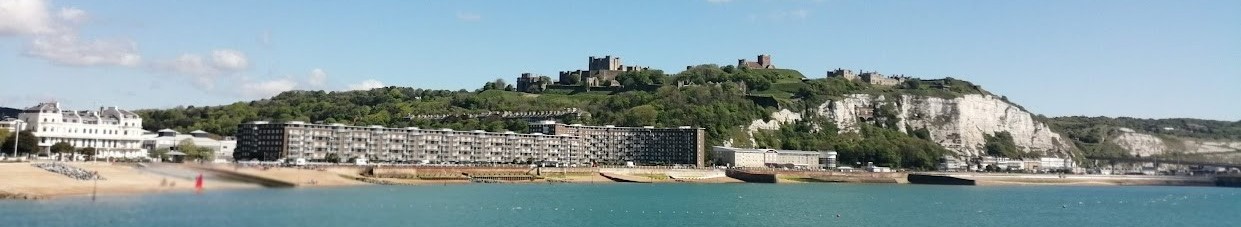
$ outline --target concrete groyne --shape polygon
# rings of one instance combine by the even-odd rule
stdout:
[[[778,183],[778,179],[775,173],[761,173],[753,172],[742,170],[726,170],[726,176],[736,179],[741,180],[748,183]]]
[[[1215,185],[1223,187],[1241,187],[1241,175],[1229,175],[1227,176],[1217,176],[1215,179]]]
[[[976,185],[976,182],[974,180],[961,178],[945,175],[917,174],[908,174],[907,179],[910,183],[917,184],[951,185]]]
[[[297,183],[250,174],[234,171],[207,167],[193,166],[189,166],[192,168],[212,173],[221,178],[234,181],[252,183],[260,185],[264,187],[274,188],[295,187]]]

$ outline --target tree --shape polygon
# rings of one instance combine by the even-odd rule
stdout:
[[[651,126],[655,125],[657,119],[658,113],[655,107],[648,105],[637,106],[626,111],[624,115],[624,125],[631,126]]]
[[[340,161],[340,156],[335,153],[330,153],[326,155],[324,159],[325,162],[334,163],[339,163]]]
[[[11,136],[13,136],[9,130],[7,129],[0,128],[0,138],[7,138]],[[4,140],[0,139],[0,143],[4,143],[2,141]]]
[[[38,138],[33,135],[29,130],[19,132],[20,141],[17,142],[17,155],[21,155],[35,153],[38,149]],[[0,153],[9,154],[13,152],[15,141],[15,137],[8,137],[4,139],[3,146],[0,146]]]
[[[71,153],[75,151],[75,149],[73,146],[66,142],[57,142],[50,147],[50,151],[54,153]]]
[[[211,149],[204,147],[200,147],[195,144],[192,139],[183,139],[178,145],[178,151],[186,154],[185,158],[188,160],[207,160],[213,157],[213,152]]]
[[[171,149],[167,148],[160,148],[151,152],[149,155],[152,158],[160,160],[167,160],[168,156],[167,153],[169,153]]]
[[[565,78],[568,81],[561,81],[562,84],[569,85],[577,85],[581,83],[582,82],[582,78],[580,74],[572,74]]]
[[[1005,131],[996,132],[994,136],[990,135],[984,135],[985,142],[984,147],[988,155],[1002,157],[1019,158],[1024,156],[1023,152],[1020,151],[1013,140],[1013,138],[1009,132]]]
[[[92,147],[87,147],[76,150],[78,153],[88,157],[88,159],[93,158],[96,154],[96,149]]]

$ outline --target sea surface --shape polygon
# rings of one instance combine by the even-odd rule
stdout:
[[[29,201],[0,201],[0,226],[467,226],[1237,226],[1241,224],[1241,189],[1210,187],[960,186],[863,184],[466,184],[461,185],[405,186],[373,186],[305,189],[256,189],[100,197],[93,203],[90,197],[74,197]]]

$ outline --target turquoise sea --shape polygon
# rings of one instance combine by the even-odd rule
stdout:
[[[201,194],[181,193],[101,197],[93,203],[88,196],[32,201],[0,201],[0,226],[1234,226],[1241,225],[1241,189],[1209,187],[1140,187],[1024,186],[998,187],[859,184],[469,184],[438,186],[379,186],[302,189],[261,189],[208,191]]]

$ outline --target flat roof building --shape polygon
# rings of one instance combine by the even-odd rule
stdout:
[[[820,159],[830,156],[833,161],[835,158],[835,151],[830,153],[813,151],[763,149],[740,148],[716,146],[713,149],[713,158],[717,164],[724,164],[730,167],[740,167],[797,168],[807,169],[814,168],[821,168]]]
[[[162,129],[153,134],[146,134],[142,144],[142,148],[152,151],[166,148],[170,151],[180,151],[180,145],[185,141],[192,141],[195,146],[208,149],[213,151],[213,160],[206,160],[220,162],[232,160],[232,154],[236,146],[237,142],[231,138],[227,137],[217,139],[212,137],[209,133],[199,130],[192,131],[188,134],[183,134],[171,129]]]
[[[377,161],[477,164],[516,164],[539,163],[578,164],[582,165],[623,163],[631,161],[646,165],[701,164],[702,152],[693,148],[702,146],[702,129],[682,128],[671,130],[648,128],[632,131],[616,130],[611,127],[569,126],[558,124],[539,124],[528,134],[511,132],[457,131],[449,129],[389,128],[378,126],[351,126],[340,124],[311,124],[295,121],[280,123],[257,121],[240,124],[235,135],[237,140],[235,159],[272,161],[284,158],[303,158],[309,160],[325,160],[332,154],[342,162],[352,158],[364,158]]]
[[[638,127],[618,127],[613,125],[597,126],[586,126],[578,124],[564,124],[553,121],[541,121],[533,123],[530,128],[532,132],[545,134],[573,136],[580,138],[584,154],[588,160],[597,163],[620,165],[631,161],[638,165],[668,165],[687,164],[702,167],[705,161],[705,129],[687,126],[682,126],[674,128],[658,128],[650,126]]]

